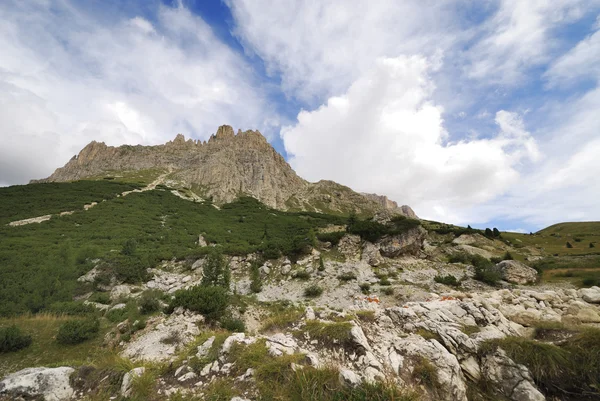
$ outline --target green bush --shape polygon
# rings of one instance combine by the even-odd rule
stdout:
[[[203,266],[202,286],[219,286],[228,290],[230,285],[230,269],[221,252],[214,248],[209,253]]]
[[[293,274],[293,278],[299,279],[302,280],[306,280],[310,279],[310,273],[307,272],[303,270],[299,271],[298,271]]]
[[[573,245],[569,242],[567,241],[566,243],[566,247],[569,248],[573,248]]]
[[[150,290],[143,292],[138,302],[141,314],[150,314],[156,312],[160,310],[160,302],[159,300],[162,296],[160,292],[156,291]]]
[[[433,278],[435,282],[451,286],[459,286],[460,284],[459,280],[454,276],[449,274],[445,276],[437,275]]]
[[[230,317],[226,317],[226,318],[221,319],[220,324],[221,322],[221,327],[225,329],[226,330],[233,332],[245,332],[245,326],[244,322],[240,319]]]
[[[357,278],[357,277],[354,273],[350,272],[346,272],[348,273],[345,273],[338,275],[338,279],[341,281],[348,282],[346,281],[356,280]]]
[[[175,296],[170,305],[170,309],[180,307],[203,314],[207,320],[213,322],[222,318],[229,303],[229,295],[226,289],[220,286],[204,286],[200,285],[184,290],[179,290],[175,292]]]
[[[260,263],[257,261],[252,261],[250,268],[250,278],[251,282],[250,285],[250,289],[252,293],[258,293],[262,291],[262,281],[260,273]]]
[[[95,292],[87,299],[91,302],[93,302],[107,305],[111,303],[110,294],[106,292]]]
[[[371,287],[369,283],[361,283],[359,286],[360,289],[363,294],[368,294],[370,293],[370,289]]]
[[[98,334],[100,326],[98,319],[87,319],[83,320],[70,320],[63,323],[60,327],[56,338],[58,343],[68,345],[81,343],[94,337]]]
[[[13,325],[8,327],[0,328],[0,353],[4,353],[16,351],[28,347],[32,343],[32,339],[30,335],[25,334],[15,325]]]
[[[487,266],[483,266],[475,267],[475,272],[474,279],[485,283],[489,285],[496,285],[501,279],[501,274],[500,270],[493,265],[489,265]]]
[[[325,266],[324,261],[322,256],[320,256],[319,259],[319,265],[318,270],[321,271],[325,271]]]
[[[386,287],[388,288],[384,288],[383,291],[384,294],[389,296],[394,295],[394,291],[395,292],[393,288],[391,287]]]
[[[336,231],[338,232],[318,233],[316,235],[317,239],[322,242],[329,242],[333,245],[336,246],[338,245],[340,241],[346,233],[345,231]]]
[[[316,285],[311,285],[305,289],[304,294],[305,297],[314,298],[318,297],[323,294],[323,289],[320,287]]]

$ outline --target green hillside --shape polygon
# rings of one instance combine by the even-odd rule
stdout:
[[[252,198],[242,198],[218,208],[209,203],[195,203],[181,199],[165,189],[160,189],[131,194],[125,197],[114,197],[117,192],[133,188],[128,184],[83,181],[66,184],[35,184],[22,187],[0,188],[2,223],[0,230],[0,315],[47,310],[52,303],[72,300],[73,296],[90,290],[77,284],[76,279],[94,266],[93,259],[101,258],[104,268],[126,282],[137,282],[145,277],[147,267],[154,267],[160,260],[183,259],[205,252],[196,244],[201,233],[209,243],[219,244],[225,254],[241,254],[262,251],[275,256],[282,254],[292,257],[303,250],[314,235],[314,229],[329,224],[338,224],[344,221],[342,217],[303,212],[287,213],[270,209]],[[17,218],[28,218],[66,210],[76,210],[72,215],[53,216],[48,222],[12,227],[5,224]],[[82,207],[86,202],[107,200],[86,211]]]

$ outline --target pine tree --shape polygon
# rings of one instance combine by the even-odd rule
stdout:
[[[485,230],[485,234],[484,235],[489,238],[492,238],[493,236],[493,232],[490,228],[486,228]]]
[[[203,267],[203,276],[201,284],[204,286],[219,286],[228,290],[229,288],[231,275],[229,266],[226,262],[221,252],[215,249],[213,249],[208,255]]]
[[[500,237],[500,233],[498,229],[494,227],[493,230],[493,236],[497,238],[498,237]]]

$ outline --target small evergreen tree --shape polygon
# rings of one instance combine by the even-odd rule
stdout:
[[[203,271],[202,286],[219,286],[228,290],[230,285],[230,279],[231,275],[229,266],[225,260],[221,252],[214,248],[208,255],[203,267]]]
[[[572,244],[570,242],[566,242],[566,247],[569,248],[573,248]]]
[[[486,228],[485,231],[484,235],[489,238],[491,238],[495,235],[493,235],[493,231],[490,228]]]
[[[500,232],[495,226],[493,229],[493,236],[497,238],[500,237]]]
[[[589,244],[589,248],[594,248],[595,247],[593,243],[591,241]]]

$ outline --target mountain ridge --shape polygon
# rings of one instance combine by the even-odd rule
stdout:
[[[223,125],[206,141],[187,139],[181,134],[164,144],[151,146],[135,145],[108,146],[103,142],[92,141],[65,164],[48,177],[40,180],[32,180],[31,183],[50,182],[65,182],[93,178],[114,178],[115,172],[159,169],[169,171],[167,179],[171,185],[188,188],[198,196],[211,199],[218,204],[228,203],[242,195],[249,195],[275,209],[343,213],[375,214],[384,211],[416,218],[414,211],[407,205],[402,206],[382,195],[358,193],[346,186],[327,180],[311,183],[299,176],[259,131],[240,131],[236,134],[231,126]]]

